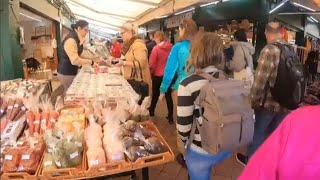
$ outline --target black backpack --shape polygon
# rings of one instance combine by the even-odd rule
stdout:
[[[303,66],[299,60],[299,59],[292,47],[288,45],[279,43],[273,44],[278,47],[281,51],[280,55],[280,59],[278,67],[277,77],[274,86],[270,88],[273,99],[279,103],[283,107],[285,107],[291,110],[298,108],[300,103],[303,101],[304,97],[306,82],[306,78],[305,78]]]

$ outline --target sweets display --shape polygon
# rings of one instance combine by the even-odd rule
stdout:
[[[38,135],[32,136],[25,135],[28,137],[22,138],[22,140],[18,142],[20,143],[14,143],[12,147],[6,146],[6,150],[3,150],[3,156],[4,154],[2,169],[4,173],[21,172],[26,172],[30,174],[35,174],[37,169],[44,150],[44,143],[42,137]]]
[[[28,80],[17,79],[8,81],[3,81],[0,83],[1,91],[1,97],[3,97],[7,95],[18,95],[21,97],[27,97],[31,95],[35,95],[35,94],[44,90],[45,86],[44,86],[47,82],[43,80]]]
[[[121,99],[128,99],[126,100],[132,99],[139,100],[139,95],[134,91],[130,85],[122,76],[108,73],[100,73],[96,74],[90,72],[80,71],[75,78],[72,84],[69,88],[66,93],[65,101],[69,101],[83,99],[87,98],[100,99],[112,98]]]
[[[81,165],[82,160],[83,146],[83,142],[84,140],[83,135],[83,131],[85,120],[83,110],[82,108],[68,108],[70,109],[65,109],[61,111],[60,115],[54,129],[48,129],[44,135],[45,141],[47,148],[47,152],[51,154],[46,158],[48,159],[52,158],[49,156],[51,155],[55,165],[48,163],[46,165],[50,167],[45,169],[61,168],[65,168],[74,167]]]

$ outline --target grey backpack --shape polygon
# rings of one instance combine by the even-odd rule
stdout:
[[[202,125],[200,126],[196,119],[193,123],[189,142],[192,142],[194,137],[196,126],[200,132],[202,148],[209,153],[214,154],[227,150],[233,150],[241,146],[249,144],[253,138],[255,120],[254,119],[254,113],[249,98],[249,90],[245,86],[243,81],[235,80],[230,80],[214,79],[211,75],[203,73],[202,76],[209,80],[209,82],[201,88],[200,93],[195,102],[195,106],[198,106],[200,111],[200,117],[202,117]]]

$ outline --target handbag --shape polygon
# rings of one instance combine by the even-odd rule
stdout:
[[[128,82],[135,91],[135,92],[141,96],[140,102],[141,101],[146,97],[149,96],[149,85],[145,82],[143,81],[142,70],[141,65],[139,61],[135,60],[133,63],[134,67],[132,68],[131,75],[129,80],[127,80]],[[138,69],[139,67],[141,81],[137,80],[138,79],[139,79],[137,71],[137,68],[135,62],[138,62]]]
[[[242,47],[241,47],[243,51],[245,60],[246,62],[245,68],[238,72],[235,72],[233,73],[235,81],[236,80],[241,80],[247,82],[250,88],[252,86],[254,81],[254,77],[251,69],[248,65],[247,59],[246,58],[245,53]]]

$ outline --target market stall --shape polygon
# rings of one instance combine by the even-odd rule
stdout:
[[[144,179],[148,179],[148,167],[166,163],[174,160],[173,152],[156,127],[149,119],[147,108],[150,104],[150,97],[145,98],[141,105],[137,104],[139,97],[124,78],[119,73],[121,69],[102,67],[98,69],[82,69],[74,80],[64,98],[58,97],[54,105],[51,100],[50,95],[33,91],[29,93],[20,93],[18,89],[16,95],[17,99],[12,103],[12,93],[1,91],[1,97],[5,97],[11,94],[10,98],[2,98],[1,103],[1,131],[4,125],[4,130],[1,135],[1,179],[12,179],[16,178],[31,179],[85,179],[104,176],[134,175],[134,170],[143,169]]]

